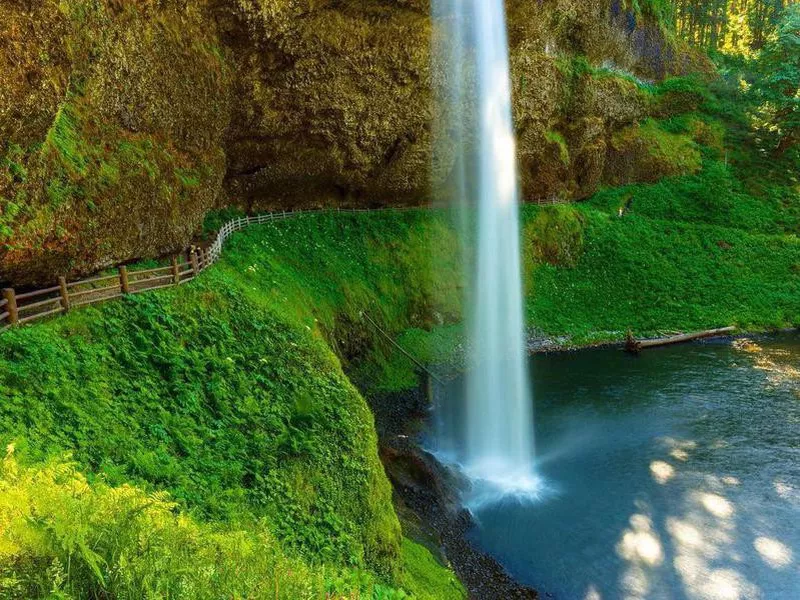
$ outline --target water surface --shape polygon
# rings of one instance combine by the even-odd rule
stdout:
[[[530,370],[536,399],[536,434],[540,473],[553,490],[534,503],[504,502],[479,509],[473,540],[500,560],[517,578],[557,600],[674,599],[735,599],[798,600],[800,593],[800,335],[787,335],[771,338],[687,345],[647,351],[637,358],[612,349],[534,357]],[[441,421],[452,415],[448,434],[438,433],[443,448],[459,424],[451,422],[453,412],[444,407]]]

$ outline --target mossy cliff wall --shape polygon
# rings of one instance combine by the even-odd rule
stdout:
[[[234,202],[255,208],[321,205],[373,205],[423,202],[430,188],[432,93],[436,83],[430,68],[431,21],[425,0],[132,0],[0,0],[0,278],[17,284],[51,281],[57,273],[82,274],[117,262],[176,250],[188,241],[209,208]],[[618,181],[620,169],[608,169],[617,154],[631,154],[611,144],[613,135],[653,112],[655,103],[643,80],[704,68],[698,59],[661,31],[654,17],[610,0],[509,0],[515,107],[525,198],[531,200],[552,196],[586,197],[604,180]],[[638,177],[635,163],[623,173],[630,180]],[[445,162],[436,177],[446,177],[449,165]]]
[[[219,195],[226,167],[223,143],[230,116],[230,70],[206,15],[191,3],[164,1],[113,2],[76,0],[0,1],[0,167],[0,244],[0,278],[16,282],[51,281],[55,273],[87,272],[129,258],[163,253],[176,248],[189,239]]]

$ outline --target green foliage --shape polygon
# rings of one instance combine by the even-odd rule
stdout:
[[[546,265],[537,268],[532,275],[532,292],[527,301],[529,323],[550,334],[567,336],[576,343],[623,338],[626,330],[631,329],[638,335],[654,334],[665,330],[693,330],[733,324],[746,328],[785,327],[800,324],[800,282],[794,270],[800,259],[800,240],[794,236],[756,234],[733,228],[654,219],[636,214],[634,199],[633,213],[620,218],[617,211],[605,212],[591,206],[581,207],[587,222],[584,254],[576,266],[571,269]],[[537,210],[525,210],[527,222],[536,218]],[[605,194],[606,201],[620,196]]]
[[[651,157],[661,163],[670,165],[679,172],[687,174],[697,171],[700,167],[701,156],[692,140],[680,135],[671,134],[659,125],[656,121],[648,119],[641,127],[639,131],[641,140],[645,142]]]
[[[23,202],[24,196],[20,197],[20,193],[14,194],[12,190],[12,185],[26,182],[28,177],[28,171],[25,165],[25,152],[18,144],[7,143],[0,156],[0,243],[9,238],[13,235],[13,224],[25,207]],[[13,194],[13,199],[7,199],[3,197],[3,193]]]
[[[466,597],[466,592],[454,574],[443,567],[438,563],[426,548],[407,539],[403,539],[402,552],[406,569],[406,574],[403,580],[403,587],[413,593],[413,597],[422,600],[460,600]]]
[[[175,176],[180,183],[185,188],[194,188],[199,186],[202,180],[196,170],[190,169],[175,168],[174,171]]]
[[[27,180],[28,172],[24,164],[25,152],[18,144],[8,143],[3,155],[0,158],[0,172],[5,183],[18,182],[23,183]]]
[[[202,232],[204,239],[209,239],[219,231],[224,224],[231,220],[245,215],[244,211],[235,207],[227,207],[223,209],[212,211],[206,214],[203,224]]]
[[[637,76],[629,71],[613,65],[605,64],[599,66],[593,65],[585,55],[568,55],[557,57],[555,64],[567,80],[569,80],[587,76],[599,78],[616,78],[633,83],[642,93],[651,93],[655,88],[654,84]]]
[[[771,141],[774,153],[781,154],[797,147],[800,142],[800,3],[788,8],[774,36],[756,61],[756,70],[760,75],[751,89],[757,105],[756,115],[758,127],[766,139]]]
[[[405,593],[375,582],[376,578],[426,599],[425,577],[442,579],[451,588],[452,574],[411,553],[417,563],[405,568],[389,485],[378,460],[371,412],[344,375],[330,345],[343,356],[383,356],[378,334],[359,317],[364,309],[392,333],[427,321],[431,298],[457,296],[455,276],[435,277],[428,270],[429,247],[452,251],[455,245],[444,220],[421,211],[398,214],[305,216],[250,229],[231,238],[223,260],[190,285],[85,309],[48,323],[5,333],[0,348],[0,440],[14,442],[26,460],[46,461],[69,450],[90,481],[168,491],[181,509],[189,510],[194,518],[226,534],[240,529],[269,532],[284,553],[314,565],[327,564],[338,574],[326,583],[329,590],[373,589],[375,598],[403,598]],[[169,563],[163,577],[173,577]]]
[[[663,27],[670,29],[674,27],[675,11],[675,7],[674,0],[625,0],[630,2],[630,6],[637,16],[649,16],[655,19],[657,23]]]
[[[701,77],[697,75],[678,77],[669,77],[655,87],[653,97],[655,113],[660,116],[671,116],[695,112],[713,102],[714,98],[707,82]]]
[[[91,483],[69,462],[52,462],[38,467],[22,467],[9,453],[0,465],[0,597],[21,599],[138,598],[212,599],[226,597],[308,599],[321,597],[326,588],[324,574],[310,571],[301,561],[288,559],[263,525],[247,530],[219,530],[176,511],[176,505],[163,493],[149,493],[128,485],[112,487],[102,482]]]
[[[602,66],[592,68],[592,75],[599,78],[610,77],[621,79],[633,83],[643,94],[651,94],[655,89],[655,85],[650,81],[641,78],[629,71],[613,65],[600,65]]]
[[[676,17],[677,33],[691,44],[713,52],[747,57],[759,51],[774,32],[785,11],[796,7],[796,0],[670,0],[676,7]]]
[[[396,352],[362,316],[364,310],[389,334],[398,334],[410,328],[427,329],[440,321],[451,323],[461,320],[461,273],[456,235],[444,214],[421,210],[393,213],[307,215],[249,230],[236,238],[226,251],[228,260],[247,275],[248,289],[257,290],[272,287],[284,291],[266,297],[279,310],[293,314],[303,326],[319,330],[339,355],[362,388],[395,389],[412,386],[417,378],[416,370],[406,357],[399,360]],[[254,262],[253,247],[259,248],[260,260]],[[430,257],[436,257],[434,269]]]
[[[720,121],[702,114],[692,113],[687,113],[665,119],[659,122],[661,128],[670,133],[683,134],[688,136],[701,147],[701,151],[706,157],[721,158],[729,152],[726,144],[728,133],[724,124]]]
[[[435,365],[436,372],[442,374],[446,372],[457,373],[463,369],[463,358],[458,351],[465,346],[463,323],[456,324],[438,325],[430,329],[411,328],[399,335],[396,341],[403,349],[424,364]],[[419,384],[419,371],[416,365],[400,352],[386,352],[379,349],[358,365],[355,375],[358,381],[380,392],[396,392],[412,389]]]
[[[565,166],[569,166],[570,162],[570,158],[569,149],[566,141],[562,134],[557,131],[549,130],[545,134],[545,139],[549,142],[556,145],[559,150],[559,156],[561,161]]]
[[[615,214],[621,207],[633,214],[650,218],[698,224],[702,223],[742,229],[751,232],[774,233],[800,233],[800,208],[796,201],[796,191],[775,181],[758,195],[749,192],[735,175],[733,168],[718,160],[707,160],[702,171],[692,175],[668,178],[651,185],[635,185],[601,191],[589,202],[593,206]]]
[[[282,543],[310,557],[391,572],[396,557],[397,523],[391,508],[389,487],[376,456],[376,441],[368,408],[342,374],[329,350],[306,330],[286,325],[284,321],[244,300],[232,282],[210,274],[200,283],[172,292],[142,296],[84,311],[46,325],[9,332],[0,348],[0,437],[16,441],[30,458],[41,459],[72,449],[76,460],[91,473],[102,473],[114,484],[131,481],[166,489],[181,503],[204,517],[219,520],[267,518]]]
[[[582,214],[572,206],[564,205],[557,205],[540,209],[535,218],[526,225],[523,236],[530,245],[533,261],[537,263],[545,263],[556,266],[573,267],[583,254],[584,240],[584,219]]]
[[[464,598],[462,593],[428,595],[428,590],[460,590],[451,574],[435,563],[428,552],[405,540],[402,552],[409,569],[403,573],[404,586],[411,592],[418,586],[420,593],[409,596],[406,592],[382,585],[370,573],[318,565],[313,568],[301,560],[288,557],[263,521],[243,528],[207,524],[182,511],[164,492],[149,492],[127,484],[111,486],[101,480],[89,481],[73,463],[57,460],[34,466],[19,465],[11,447],[0,465],[0,597],[11,599],[82,599],[111,597],[120,599],[163,598],[194,600],[226,598],[289,600],[357,597],[376,600],[411,598],[428,599]]]
[[[380,337],[362,318],[361,313],[366,310],[389,333],[398,333],[412,326],[424,326],[432,323],[434,307],[448,322],[460,319],[460,282],[456,249],[456,236],[444,214],[420,210],[397,213],[339,214],[331,213],[304,215],[246,230],[234,238],[226,249],[226,267],[244,274],[244,290],[253,300],[295,318],[305,327],[320,331],[344,360],[358,362]],[[431,255],[442,261],[436,273],[431,267]]]
[[[90,159],[86,154],[87,149],[82,140],[82,135],[79,129],[80,123],[80,117],[75,103],[67,102],[61,106],[48,133],[45,144],[51,147],[61,158],[62,163],[72,175],[85,175]]]
[[[665,176],[690,174],[698,171],[702,164],[702,155],[698,146],[689,136],[670,132],[654,119],[648,118],[643,122],[621,130],[613,134],[610,145],[615,154],[607,167],[610,182],[617,184],[622,184],[632,181],[656,181]]]

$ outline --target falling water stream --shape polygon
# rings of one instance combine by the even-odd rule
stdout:
[[[475,242],[469,299],[469,341],[471,360],[467,385],[464,431],[456,456],[465,473],[475,482],[476,497],[483,498],[530,492],[537,486],[534,474],[533,414],[526,359],[523,316],[519,226],[519,201],[515,143],[511,107],[511,81],[504,4],[502,0],[438,0],[434,9],[445,42],[434,46],[451,77],[444,97],[448,105],[442,112],[456,154],[452,194],[455,205],[474,214],[476,218],[460,220],[462,224],[474,222],[475,231],[464,232],[466,238]]]

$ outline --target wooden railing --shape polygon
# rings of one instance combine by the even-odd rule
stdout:
[[[565,204],[571,204],[572,202],[563,198],[559,196],[550,196],[550,197],[533,200],[530,203],[534,205],[543,206]]]
[[[39,290],[18,293],[12,288],[3,289],[0,301],[0,333],[8,328],[70,311],[77,308],[129,295],[180,285],[191,281],[220,258],[224,244],[233,233],[251,225],[262,224],[311,212],[340,212],[344,213],[415,210],[412,208],[388,208],[384,209],[348,209],[301,211],[284,211],[236,218],[223,225],[207,248],[193,247],[187,250],[179,257],[172,257],[170,265],[151,269],[131,270],[121,265],[114,274],[95,277],[69,282],[63,277],[59,277],[57,285]]]
[[[76,308],[128,295],[180,285],[192,280],[220,258],[224,244],[231,234],[251,225],[256,225],[309,213],[326,213],[396,212],[420,209],[416,207],[393,207],[377,209],[323,209],[274,212],[236,218],[223,225],[207,248],[193,246],[178,257],[173,257],[169,266],[150,269],[130,270],[125,266],[120,266],[114,274],[69,282],[63,277],[59,277],[58,284],[48,288],[17,294],[13,288],[3,289],[0,301],[0,333],[11,327],[69,311]],[[554,198],[538,204],[555,204],[563,202]]]

